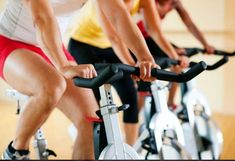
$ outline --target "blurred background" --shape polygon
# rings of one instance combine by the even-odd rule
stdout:
[[[235,133],[231,130],[235,128],[234,121],[235,123],[235,99],[234,95],[235,89],[235,59],[231,58],[229,62],[223,68],[210,72],[205,72],[198,77],[197,80],[198,88],[207,96],[213,112],[213,117],[221,128],[224,134],[224,151],[220,159],[235,159]],[[229,51],[235,50],[235,12],[234,8],[235,4],[235,0],[182,0],[183,4],[190,14],[195,23],[203,32],[207,40],[218,49]],[[59,111],[55,110],[44,126],[43,128],[49,144],[49,148],[50,148],[56,151],[58,155],[58,159],[70,159],[72,147],[72,140],[68,133],[68,129],[70,122]],[[13,137],[15,130],[15,125],[17,121],[16,110],[16,102],[6,97],[5,90],[11,88],[0,79],[0,119],[1,117],[0,126],[0,153],[3,151]],[[202,47],[188,32],[175,12],[169,14],[163,24],[163,27],[168,38],[177,45],[184,47]],[[213,56],[196,56],[193,60],[203,60],[211,64],[220,58]],[[0,0],[0,10],[4,7],[5,0]],[[120,104],[120,102],[117,97],[117,103]]]

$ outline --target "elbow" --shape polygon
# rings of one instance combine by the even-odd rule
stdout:
[[[117,9],[114,13],[113,11],[110,17],[110,14],[109,17],[108,15],[109,19],[113,25],[117,28],[122,24],[119,23],[128,22],[130,19],[131,21],[131,18],[129,14],[129,12],[127,12],[126,8],[123,7],[125,6],[120,5],[118,9],[118,11]]]
[[[50,23],[48,22],[53,22],[54,20],[53,16],[49,16],[41,13],[39,13],[33,16],[33,20],[34,26],[40,28],[44,26],[46,26]]]
[[[114,34],[110,34],[107,36],[109,40],[111,43],[112,44],[117,44],[121,42],[121,39],[119,38],[120,37]]]
[[[156,34],[156,30],[155,32],[152,28],[148,28],[147,31],[147,33],[151,36],[155,35]]]
[[[157,39],[162,39],[160,38],[164,36],[163,35],[157,28],[149,27],[151,28],[147,28],[147,30],[148,34],[152,37],[157,37]]]

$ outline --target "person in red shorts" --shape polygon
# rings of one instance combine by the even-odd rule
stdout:
[[[71,79],[76,76],[87,78],[92,78],[96,76],[96,71],[92,65],[77,65],[71,56],[63,46],[59,27],[73,12],[82,7],[86,0],[8,0],[5,9],[1,14],[0,23],[0,75],[11,87],[24,94],[29,96],[29,100],[25,103],[20,115],[14,139],[9,145],[3,154],[1,159],[20,160],[29,159],[29,143],[31,138],[36,131],[47,119],[55,107],[61,110],[74,124],[78,130],[73,152],[73,159],[94,159],[92,135],[92,123],[86,120],[98,119],[94,112],[98,109],[98,105],[91,90],[75,87]],[[101,11],[105,13],[127,45],[140,59],[139,64],[141,71],[140,79],[151,80],[151,68],[155,67],[156,65],[141,34],[126,10],[124,3],[120,0],[114,0],[110,1],[104,0],[93,1]]]

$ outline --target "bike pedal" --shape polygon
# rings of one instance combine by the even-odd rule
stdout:
[[[146,138],[146,139],[142,141],[142,148],[146,150],[152,154],[157,154],[157,148],[155,144],[155,139],[151,137],[150,137]]]
[[[118,106],[118,111],[123,111],[127,110],[130,106],[129,104],[125,104],[121,106],[119,108]]]
[[[97,109],[96,114],[100,119],[103,119],[102,115],[100,110],[98,110]]]
[[[46,150],[43,154],[43,155],[48,156],[52,156],[57,157],[57,155],[53,150],[47,149]]]

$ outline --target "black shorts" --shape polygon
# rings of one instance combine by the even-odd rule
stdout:
[[[114,52],[112,48],[108,48],[104,49],[99,48],[71,39],[69,42],[68,50],[79,64],[85,64],[106,63],[121,63],[121,62]],[[125,123],[137,123],[138,121],[138,116],[137,95],[137,90],[136,90],[134,82],[130,76],[131,75],[125,75],[124,73],[124,77],[120,80],[112,84],[116,90],[123,104],[129,104],[130,108],[124,111],[124,115],[123,119]],[[100,99],[99,89],[93,89],[94,93],[98,102]]]

